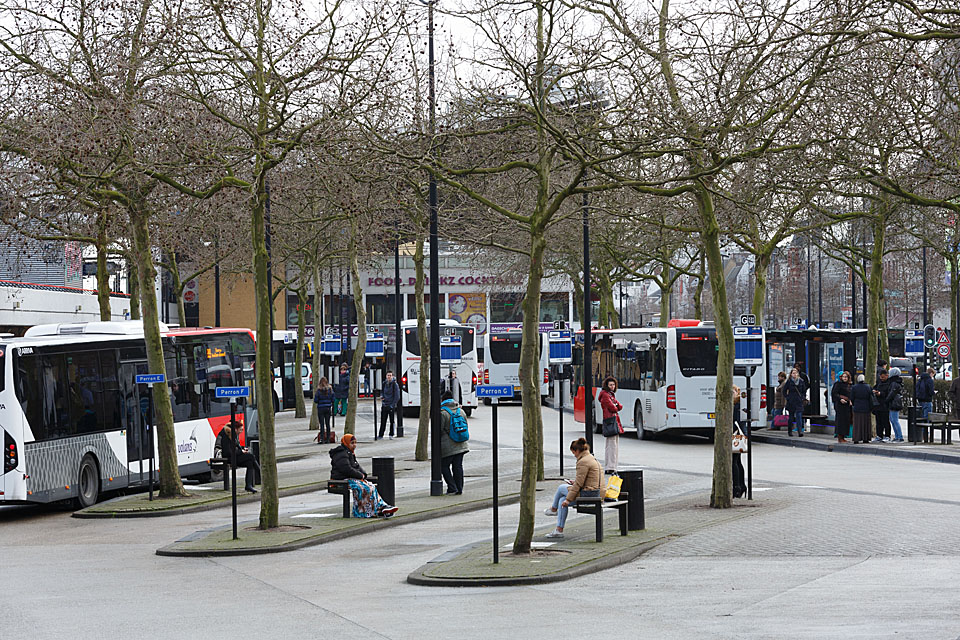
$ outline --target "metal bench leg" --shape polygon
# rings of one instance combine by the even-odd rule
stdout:
[[[350,502],[351,498],[351,491],[349,487],[347,487],[345,492],[343,495],[343,518],[350,518],[351,516]]]
[[[629,505],[625,504],[618,508],[619,516],[619,523],[621,536],[625,536],[629,534],[627,532],[628,515],[628,511]]]
[[[596,509],[596,542],[603,542],[603,507],[598,505]]]

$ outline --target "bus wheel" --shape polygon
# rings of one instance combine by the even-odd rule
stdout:
[[[466,414],[468,417],[472,416],[473,408],[471,407],[465,407],[464,409]]]
[[[657,434],[653,431],[648,431],[643,428],[642,406],[638,403],[635,408],[634,424],[635,424],[639,438],[643,440],[655,440]]]
[[[77,489],[78,493],[75,502],[76,506],[81,509],[92,506],[98,502],[100,486],[98,468],[96,461],[93,455],[88,453],[83,458],[80,464],[77,481]]]

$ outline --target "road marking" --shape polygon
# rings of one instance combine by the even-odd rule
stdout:
[[[336,514],[324,514],[315,513],[311,514],[300,514],[292,516],[291,518],[319,518],[332,517]]]

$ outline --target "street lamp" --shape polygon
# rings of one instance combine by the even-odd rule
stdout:
[[[395,372],[395,379],[397,379],[402,369],[402,348],[404,337],[401,331],[401,325],[402,307],[400,295],[399,249],[400,243],[399,229],[398,227],[395,245],[395,275],[394,279],[395,297],[395,352],[396,363]],[[400,392],[397,404],[399,410],[395,411],[396,415],[396,427],[397,437],[403,437],[403,421],[402,386],[398,384]]]
[[[594,451],[593,442],[593,424],[594,420],[593,397],[592,339],[591,317],[592,311],[589,245],[589,221],[588,194],[584,192],[582,202],[583,238],[583,269],[584,315],[582,319],[584,332],[584,358],[583,362],[585,393],[584,397],[585,401],[585,438],[590,447],[590,451]]]

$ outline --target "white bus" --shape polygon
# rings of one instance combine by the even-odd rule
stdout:
[[[484,384],[509,384],[514,386],[514,400],[519,401],[521,394],[519,374],[519,367],[522,342],[522,329],[512,329],[506,332],[488,336],[483,374]],[[544,339],[543,334],[539,334],[539,347],[540,355],[538,369],[541,401],[545,400],[550,394],[549,342]]]
[[[594,399],[604,378],[613,375],[619,382],[617,398],[623,406],[621,421],[624,429],[635,429],[641,438],[652,439],[662,432],[670,431],[691,433],[711,437],[714,432],[717,343],[715,328],[710,324],[699,323],[694,326],[684,326],[664,328],[634,328],[614,330],[594,330],[592,375]],[[752,416],[762,425],[765,420],[759,413],[766,408],[764,370],[761,364],[751,378],[753,407]],[[578,389],[575,401],[575,417],[583,422],[584,400],[584,372],[582,364],[575,367]],[[733,381],[746,395],[746,380],[744,375],[734,375]],[[595,424],[602,422],[602,407],[594,401]],[[742,417],[746,418],[746,401],[741,399]],[[582,340],[577,346],[582,355]]]
[[[477,406],[476,386],[478,382],[477,373],[477,349],[475,329],[450,319],[439,319],[440,328],[442,335],[455,335],[461,338],[462,361],[459,365],[441,365],[441,372],[444,377],[448,376],[451,370],[455,370],[461,386],[462,404],[468,417]],[[416,320],[408,320],[401,323],[403,342],[401,357],[404,370],[398,374],[402,390],[402,403],[405,415],[416,415],[420,410],[420,377],[421,359],[417,325]]]
[[[150,455],[156,452],[156,433],[150,443],[152,418],[148,385],[135,383],[135,375],[148,373],[142,322],[93,322],[76,324],[44,325],[29,328],[23,338],[0,338],[0,437],[4,450],[3,474],[0,478],[0,503],[42,503],[72,499],[78,507],[91,506],[106,492],[148,484]],[[240,386],[252,382],[255,340],[247,329],[171,329],[162,325],[167,385],[153,385],[153,393],[167,392],[172,402],[175,425],[175,444],[181,476],[208,476],[217,434],[230,419],[229,400],[214,397],[218,386]],[[157,459],[153,460],[155,477],[159,476]]]

